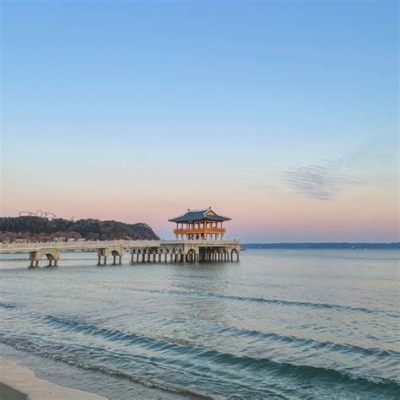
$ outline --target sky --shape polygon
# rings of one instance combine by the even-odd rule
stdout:
[[[248,242],[400,241],[399,129],[399,2],[393,1],[93,1],[2,1],[1,6],[1,215],[16,216],[21,211],[45,210],[64,218],[95,218],[147,223],[163,238],[172,238],[173,225],[166,220],[192,209],[212,207],[217,213],[231,217],[226,236]]]

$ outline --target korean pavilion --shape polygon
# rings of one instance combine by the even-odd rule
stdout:
[[[177,239],[184,240],[222,240],[225,233],[225,228],[223,228],[223,222],[231,220],[231,218],[219,215],[210,208],[199,210],[189,210],[184,214],[175,218],[169,219],[170,222],[174,222],[177,224],[174,230]]]

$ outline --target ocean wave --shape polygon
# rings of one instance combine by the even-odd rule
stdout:
[[[154,337],[132,332],[126,332],[116,329],[110,329],[74,319],[44,314],[34,311],[25,311],[26,315],[33,320],[41,322],[61,330],[81,333],[89,335],[98,336],[110,341],[132,344],[165,350],[170,349],[180,352],[195,350],[204,350],[205,346],[188,340],[173,338],[162,336]],[[371,357],[376,361],[389,358],[400,358],[400,352],[393,350],[377,348],[378,347],[363,347],[358,345],[347,343],[337,343],[326,340],[319,340],[272,332],[266,332],[255,330],[223,325],[216,325],[216,334],[220,335],[237,336],[252,338],[266,339],[276,342],[298,345],[308,349],[314,349],[317,351],[328,351],[345,353]],[[0,303],[0,306],[9,309],[17,309],[16,305],[5,303]]]
[[[357,353],[364,356],[373,356],[378,358],[395,357],[400,357],[400,352],[390,350],[371,347],[362,347],[357,345],[346,343],[337,343],[330,341],[320,341],[315,339],[298,337],[291,335],[285,335],[277,333],[271,333],[248,329],[233,327],[221,327],[219,333],[223,334],[227,333],[229,334],[250,337],[265,339],[270,339],[274,341],[294,344],[303,346],[309,349],[314,348],[317,350],[326,350],[349,353]]]
[[[7,303],[0,303],[0,307],[7,309],[13,309],[17,308],[17,306],[13,304]]]
[[[291,379],[292,386],[303,385],[306,381],[310,387],[324,385],[327,391],[334,390],[336,385],[357,386],[357,393],[378,393],[394,399],[400,389],[400,384],[394,380],[353,374],[350,370],[343,370],[305,365],[297,365],[285,362],[277,362],[267,358],[256,358],[245,356],[241,356],[210,349],[201,351],[196,354],[190,354],[189,360],[192,364],[192,370],[196,365],[194,361],[199,361],[202,373],[211,362],[214,369],[234,369],[241,379],[248,374],[264,377],[268,375],[274,382],[283,379]],[[40,356],[69,364],[77,367],[131,380],[151,388],[163,390],[197,399],[214,399],[213,395],[203,394],[199,392],[169,381],[165,382],[159,379],[146,377],[139,375],[110,366],[96,363],[93,355],[96,350],[85,347],[66,348],[60,345],[50,345],[47,341],[42,347],[26,339],[6,336],[0,333],[0,342],[14,347],[19,350],[32,353]],[[275,390],[271,391],[266,388],[259,389],[280,398],[289,398]],[[113,352],[108,356],[112,358],[127,356]],[[102,359],[107,361],[109,359],[103,355]],[[207,375],[202,378],[209,382]],[[136,359],[135,354],[129,357]],[[101,352],[107,351],[101,348]],[[82,355],[83,351],[88,354]],[[154,365],[155,369],[160,366]],[[85,361],[86,356],[89,361]]]
[[[102,373],[120,378],[127,379],[133,382],[140,384],[149,388],[165,391],[183,396],[196,400],[213,400],[217,398],[200,393],[194,390],[169,383],[162,382],[158,380],[145,377],[125,372],[120,369],[102,365],[94,364],[90,364],[79,359],[71,354],[71,351],[67,351],[66,349],[59,349],[63,352],[52,352],[48,349],[42,349],[31,342],[27,340],[5,338],[4,339],[0,333],[0,342],[13,347],[17,350],[27,352],[49,359],[62,362],[75,367]]]
[[[124,342],[152,347],[161,348],[164,350],[171,348],[187,351],[193,349],[203,350],[204,346],[196,344],[190,341],[164,337],[153,337],[131,332],[126,332],[116,329],[109,329],[80,321],[48,315],[39,314],[40,320],[52,326],[56,326],[62,329],[96,336],[100,336],[108,340]],[[393,350],[389,350],[369,347],[362,347],[354,344],[338,343],[327,341],[321,341],[309,338],[304,338],[291,335],[285,335],[277,333],[271,333],[233,327],[222,326],[219,330],[218,334],[228,334],[232,336],[241,336],[261,338],[275,341],[304,346],[309,349],[313,348],[316,350],[325,350],[348,353],[357,353],[363,356],[372,356],[379,360],[383,358],[394,357],[400,357],[400,353]]]
[[[158,294],[191,296],[216,298],[226,300],[238,301],[258,303],[273,304],[287,306],[304,307],[318,309],[330,309],[344,311],[368,313],[368,314],[381,313],[394,318],[400,318],[400,313],[394,313],[396,312],[381,309],[361,307],[356,307],[327,303],[317,303],[302,301],[296,301],[280,299],[271,299],[260,297],[239,296],[208,292],[189,291],[179,290],[168,290],[144,289],[130,288],[129,290],[134,291]]]
[[[79,344],[79,337],[76,337],[76,346],[80,346],[81,357],[76,356],[77,349],[69,344],[61,342],[49,346],[41,344],[42,338],[18,337],[15,332],[0,333],[0,341],[13,347],[45,357],[56,359],[70,363],[80,362],[87,363],[87,369],[95,369],[99,366],[91,361],[92,353],[108,348],[107,342],[119,342],[119,351],[123,351],[122,345],[137,346],[139,352],[126,353],[136,363],[151,368],[168,369],[178,367],[193,374],[201,371],[200,380],[209,373],[211,378],[216,371],[224,371],[226,379],[232,373],[235,384],[246,376],[251,377],[262,374],[272,376],[272,381],[285,377],[300,385],[302,381],[313,382],[313,385],[327,385],[331,387],[338,384],[355,385],[362,391],[383,391],[390,396],[400,390],[400,383],[397,379],[385,378],[363,373],[362,369],[355,370],[354,365],[348,368],[333,363],[326,366],[304,365],[304,361],[294,362],[290,360],[279,361],[268,357],[238,354],[205,347],[191,341],[124,331],[117,329],[110,329],[70,317],[50,315],[27,309],[18,305],[2,302],[0,306],[6,310],[5,312],[32,323],[51,327],[62,332],[73,332],[102,338],[105,342],[97,341],[98,349],[91,345],[89,341],[85,340],[89,345]],[[258,339],[269,339],[272,344],[276,342],[287,343],[308,351],[312,349],[315,353],[328,352],[360,355],[364,358],[369,357],[368,364],[391,365],[399,359],[400,353],[390,350],[324,341],[271,332],[265,332],[216,324],[213,327],[215,334],[220,337],[226,335],[227,339],[239,336]],[[133,375],[123,369],[113,369],[113,357],[117,353],[113,352],[103,359],[98,359],[106,364],[100,368],[110,368],[110,374],[129,378],[139,383],[144,377]],[[145,349],[156,356],[150,357],[143,353]],[[147,384],[162,385],[162,380]]]
[[[370,314],[383,314],[392,318],[400,318],[400,313],[376,308],[373,309],[365,307],[357,307],[327,303],[316,303],[303,301],[299,301],[280,299],[272,299],[261,297],[257,297],[239,296],[208,292],[176,290],[167,290],[147,289],[129,288],[130,291],[149,293],[164,295],[169,295],[208,298],[217,298],[217,299],[257,303],[272,304],[293,307],[303,307],[315,309],[330,309],[340,311],[358,312]],[[0,307],[6,307],[9,305],[0,303]]]

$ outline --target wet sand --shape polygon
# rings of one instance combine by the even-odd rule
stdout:
[[[65,399],[72,400],[106,400],[106,398],[100,395],[58,385],[37,377],[36,377],[32,371],[24,367],[19,366],[4,358],[0,357],[0,400],[52,400],[57,399],[61,400]]]
[[[19,391],[11,387],[0,382],[0,400],[25,400],[29,398],[26,394]]]

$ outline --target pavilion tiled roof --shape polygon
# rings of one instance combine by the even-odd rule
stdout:
[[[168,220],[171,222],[187,222],[202,221],[206,221],[221,222],[230,220],[231,218],[218,215],[210,208],[199,210],[189,210],[184,214],[178,217]]]

